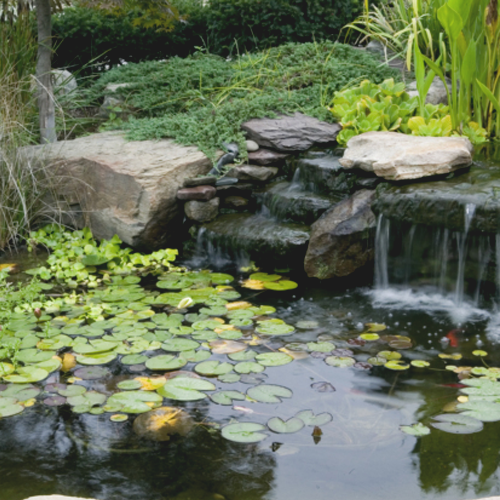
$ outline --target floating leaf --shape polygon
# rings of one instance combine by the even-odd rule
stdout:
[[[220,391],[215,393],[210,396],[210,399],[214,402],[218,404],[227,406],[232,405],[234,400],[242,401],[246,399],[246,395],[238,391],[226,390],[228,391]]]
[[[114,414],[110,416],[109,419],[114,422],[123,422],[128,420],[128,415],[122,414]]]
[[[395,335],[393,336],[388,336],[388,342],[389,346],[395,349],[403,350],[404,349],[408,349],[412,347],[412,342],[410,338],[405,336]]]
[[[359,336],[362,340],[369,341],[375,341],[380,339],[379,335],[375,333],[364,333]]]
[[[211,391],[216,389],[215,385],[205,380],[185,377],[176,377],[176,378],[168,380],[157,392],[162,396],[170,399],[182,401],[194,401],[203,399],[208,396],[201,391]]]
[[[431,423],[432,426],[443,431],[454,434],[469,434],[479,432],[483,429],[483,424],[480,420],[460,414],[442,414],[433,418],[438,422]]]
[[[282,323],[274,323],[270,320],[266,321],[260,323],[258,327],[256,328],[256,332],[267,335],[286,335],[294,332],[295,328],[291,325],[289,325]]]
[[[280,403],[282,398],[290,398],[293,394],[291,390],[285,387],[276,385],[270,385],[262,384],[249,388],[247,391],[247,395],[253,399],[259,402],[266,403]]]
[[[372,323],[367,323],[364,325],[368,328],[369,332],[378,332],[383,331],[388,327],[384,324]]]
[[[211,361],[205,361],[196,365],[194,368],[195,371],[201,375],[210,376],[214,376],[223,375],[228,373],[232,371],[233,367],[232,363],[222,362],[213,360]]]
[[[482,378],[480,379],[468,379],[462,380],[462,384],[469,387],[462,388],[461,392],[468,395],[481,396],[500,396],[500,382]]]
[[[278,417],[274,417],[268,420],[267,425],[270,430],[276,433],[294,433],[300,431],[304,427],[304,423],[301,419],[293,417],[285,421]]]
[[[403,362],[404,361],[398,360],[391,360],[384,364],[385,367],[389,369],[397,371],[401,371],[409,369],[410,365]]]
[[[169,407],[161,407],[141,415],[135,419],[133,426],[134,432],[143,438],[155,441],[168,441],[172,435],[179,434],[177,435],[186,436],[194,426],[194,422],[187,412],[181,408]]]
[[[88,366],[90,367],[81,368],[77,369],[74,373],[75,376],[83,380],[93,380],[102,379],[110,373],[107,369],[99,366]]]
[[[146,367],[152,370],[176,370],[183,367],[187,364],[187,360],[181,357],[177,357],[173,355],[160,355],[149,358],[146,363]]]
[[[336,347],[333,343],[329,342],[308,342],[307,345],[308,350],[318,352],[328,353],[335,349]]]
[[[369,357],[367,361],[374,366],[383,366],[387,361],[387,359],[379,356],[374,356],[376,357]]]
[[[458,360],[462,359],[462,355],[458,353],[453,354],[449,354],[441,353],[437,355],[442,359],[445,359]]]
[[[279,280],[283,277],[280,275],[275,274],[271,275],[263,272],[258,272],[260,273],[254,273],[250,275],[249,279],[251,280],[255,280],[265,282],[274,282]]]
[[[19,367],[15,373],[2,377],[9,382],[20,384],[25,384],[37,382],[43,380],[49,376],[49,372],[41,368],[34,367],[31,366]]]
[[[294,289],[298,287],[298,283],[288,280],[281,280],[279,281],[271,282],[267,282],[267,281],[263,283],[265,289],[267,289],[275,291],[286,291]]]
[[[206,360],[210,358],[211,355],[209,351],[203,350],[199,350],[195,351],[184,351],[179,354],[179,357],[187,361],[188,362],[198,363]]]
[[[66,402],[66,398],[61,396],[55,395],[47,397],[43,401],[43,403],[48,406],[52,406],[55,407],[64,405]]]
[[[326,364],[327,364],[333,367],[349,367],[353,366],[356,362],[354,358],[350,357],[338,356],[328,356],[325,360]]]
[[[483,357],[487,356],[489,354],[486,351],[482,350],[474,350],[472,353],[474,356]]]
[[[247,362],[240,362],[235,365],[234,366],[234,371],[241,374],[258,373],[264,371],[265,367],[262,365],[256,362],[249,361]]]
[[[228,383],[230,384],[239,382],[241,377],[238,374],[234,373],[227,373],[229,374],[219,375],[218,380],[224,383]]]
[[[402,358],[402,356],[399,352],[395,351],[383,350],[385,351],[380,351],[377,355],[377,357],[380,357],[385,358],[386,361],[394,360],[398,360]]]
[[[95,254],[85,255],[81,260],[82,264],[86,266],[99,266],[108,262],[112,259],[103,255]]]
[[[84,386],[80,385],[70,385],[63,389],[60,389],[57,391],[59,395],[66,397],[72,397],[82,395],[86,392],[86,388]]]
[[[247,349],[247,345],[243,343],[229,340],[215,340],[209,344],[210,348],[214,354],[230,354],[245,350]]]
[[[49,351],[41,351],[37,349],[24,349],[19,352],[17,356],[17,360],[23,363],[28,364],[36,363],[49,360],[53,357],[53,353]]]
[[[424,360],[412,360],[411,363],[412,366],[419,368],[425,368],[430,366],[430,363]]]
[[[165,341],[162,345],[162,349],[175,352],[188,351],[197,349],[201,345],[197,342],[189,339],[177,338],[173,338]]]
[[[4,362],[1,362],[0,365],[0,377],[3,377],[12,373],[15,371],[15,367],[12,364]]]
[[[148,360],[148,357],[144,355],[140,354],[132,354],[124,356],[120,359],[121,363],[125,365],[134,365],[144,363]]]
[[[268,437],[266,433],[265,435],[262,431],[266,430],[266,427],[260,424],[255,423],[243,422],[244,423],[228,424],[221,429],[221,434],[225,439],[236,442],[245,443],[252,443],[259,442]]]
[[[256,357],[257,353],[256,351],[250,349],[246,349],[248,350],[240,351],[235,353],[229,354],[228,358],[234,361],[248,361],[252,360]]]
[[[430,429],[426,426],[421,423],[418,423],[407,426],[409,425],[404,425],[400,426],[400,429],[407,434],[418,437],[424,436],[430,434]]]
[[[130,390],[131,391],[122,392],[111,395],[108,399],[106,406],[109,409],[126,413],[130,413],[134,414],[139,413],[143,413],[151,410],[151,406],[146,403],[160,403],[162,400],[162,396],[154,392],[137,390],[138,391]]]
[[[234,281],[234,277],[228,274],[220,273],[211,273],[209,276],[212,283],[218,285],[225,285],[230,283]]]
[[[269,353],[265,353],[257,355],[255,359],[260,364],[267,367],[280,366],[287,364],[293,361],[293,358],[287,354],[278,352],[273,352]]]
[[[302,329],[306,330],[318,328],[320,324],[316,321],[312,320],[301,320],[296,323],[296,327]]]
[[[303,410],[295,415],[295,417],[303,421],[305,425],[310,426],[318,426],[326,425],[333,420],[332,414],[326,412],[316,415],[315,415],[313,411],[309,410]]]
[[[0,398],[0,418],[3,418],[15,415],[21,413],[25,408],[21,405],[16,403],[14,399],[8,398]]]
[[[118,383],[117,387],[122,390],[134,390],[141,389],[142,387],[142,383],[138,380],[133,379],[131,380],[124,380]]]
[[[500,403],[485,401],[468,401],[457,405],[457,409],[461,411],[461,415],[468,416],[484,422],[493,422],[500,421]]]
[[[79,355],[76,357],[79,364],[86,365],[100,365],[107,364],[116,359],[117,355],[116,353],[100,353],[102,354],[86,355]]]

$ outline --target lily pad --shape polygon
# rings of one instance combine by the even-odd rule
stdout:
[[[369,341],[374,341],[379,340],[380,336],[376,333],[364,333],[359,336],[362,340]]]
[[[287,335],[292,333],[296,330],[292,325],[288,325],[284,323],[274,323],[270,320],[266,321],[260,323],[258,327],[256,328],[256,332],[267,335]]]
[[[329,365],[329,366],[338,367],[349,367],[353,366],[356,362],[354,358],[345,356],[327,356],[329,357],[325,358],[325,363]]]
[[[336,348],[335,344],[334,344],[330,342],[310,342],[308,343],[307,344],[307,349],[311,351],[318,352],[328,353],[332,351]]]
[[[315,415],[312,410],[304,410],[297,413],[295,417],[303,421],[305,425],[310,426],[317,426],[319,427],[327,424],[333,420],[332,414],[326,412]]]
[[[205,361],[197,364],[194,368],[195,371],[201,375],[210,376],[215,376],[227,374],[233,370],[233,366],[231,363],[223,362],[213,360],[211,361]]]
[[[430,366],[430,363],[424,360],[412,360],[411,363],[412,366],[419,368],[425,368]]]
[[[485,401],[470,401],[458,404],[456,408],[462,412],[459,414],[474,418],[483,422],[493,422],[500,421],[500,403]]]
[[[247,391],[247,395],[251,398],[259,402],[266,403],[279,403],[282,401],[281,398],[291,398],[293,394],[291,390],[285,387],[276,385],[270,385],[262,384],[249,388]]]
[[[77,361],[79,364],[92,366],[97,365],[102,365],[107,364],[111,362],[116,359],[117,355],[116,353],[99,353],[101,354],[85,355],[80,355],[76,356]]]
[[[238,391],[226,390],[228,391],[219,391],[211,395],[210,398],[212,401],[218,404],[227,406],[232,405],[234,400],[242,401],[246,399],[246,395]]]
[[[123,422],[128,420],[128,415],[122,414],[114,414],[110,416],[109,419],[114,422]]]
[[[421,423],[418,423],[407,426],[409,425],[404,425],[400,426],[400,429],[407,434],[418,437],[424,436],[430,434],[431,431],[428,427]]]
[[[200,391],[212,391],[216,389],[215,385],[205,380],[188,377],[180,376],[169,380],[156,392],[162,396],[173,400],[184,401],[194,401],[203,399],[207,397],[207,395]]]
[[[177,357],[173,355],[160,355],[149,358],[146,362],[146,367],[152,370],[176,370],[183,367],[187,364],[187,360],[181,357]]]
[[[44,399],[43,402],[45,405],[54,407],[61,406],[65,404],[66,404],[66,398],[61,396],[56,395],[52,395]]]
[[[461,391],[464,394],[478,396],[500,396],[500,382],[482,378],[478,379],[471,378],[471,379],[462,380],[461,383],[469,387],[462,388]]]
[[[108,399],[106,406],[112,408],[118,408],[113,411],[120,411],[126,413],[130,413],[134,414],[139,413],[144,413],[151,410],[151,406],[146,403],[159,403],[162,401],[162,397],[158,394],[154,392],[138,390],[137,391],[131,390],[130,391],[122,392],[111,395]]]
[[[290,280],[282,280],[278,281],[274,281],[272,282],[266,280],[263,284],[264,288],[275,291],[286,291],[294,289],[298,287],[297,283]]]
[[[194,422],[187,412],[181,408],[169,407],[161,407],[141,415],[135,419],[133,426],[134,432],[143,438],[158,442],[168,441],[172,435],[177,435],[186,436],[194,426]]]
[[[225,285],[230,283],[234,281],[234,277],[228,274],[220,273],[211,273],[209,276],[212,283],[218,285]]]
[[[245,361],[247,362],[240,362],[235,365],[234,366],[234,371],[241,374],[258,373],[264,371],[265,367],[259,363],[250,361]]]
[[[250,361],[254,359],[257,355],[257,352],[253,350],[249,349],[248,349],[246,350],[245,350],[234,353],[228,355],[229,359],[233,360],[234,361]]]
[[[188,351],[197,349],[200,345],[199,343],[193,340],[180,338],[173,338],[165,341],[162,345],[162,349],[169,351],[177,352]]]
[[[230,384],[239,382],[241,378],[237,373],[227,373],[229,374],[220,375],[217,379],[221,382]]]
[[[270,430],[276,433],[294,433],[299,431],[303,428],[305,424],[301,419],[294,417],[289,419],[285,421],[278,417],[274,417],[268,420],[267,425]]]
[[[471,417],[460,414],[442,414],[434,417],[435,422],[430,424],[437,429],[454,434],[469,434],[479,432],[483,429],[483,424],[481,421]]]
[[[279,366],[287,364],[293,361],[293,358],[287,354],[279,352],[272,352],[268,353],[263,353],[256,356],[256,361],[260,364],[267,367]]]
[[[137,390],[142,388],[142,383],[138,380],[133,379],[131,380],[124,380],[118,383],[117,387],[122,390]]]
[[[385,367],[389,369],[397,371],[401,371],[409,369],[410,365],[403,362],[404,361],[398,360],[391,360],[384,364]]]
[[[195,351],[194,350],[190,351],[184,351],[179,354],[179,357],[186,360],[188,362],[199,363],[208,359],[212,356],[211,355],[210,351],[203,350],[199,350]]]
[[[25,408],[21,405],[13,402],[11,398],[0,398],[0,418],[3,418],[15,415],[21,413]]]
[[[5,381],[6,380],[13,383],[26,384],[37,382],[43,380],[49,376],[49,372],[41,368],[29,366],[16,369],[18,370],[14,373],[3,377]]]
[[[131,355],[126,355],[120,359],[121,363],[125,365],[134,365],[144,363],[148,360],[148,357],[144,355],[140,354],[129,354]]]
[[[107,376],[110,372],[106,368],[98,366],[88,366],[90,367],[79,368],[74,372],[74,376],[79,378],[83,380],[96,380],[101,379]]]
[[[17,356],[17,360],[23,363],[28,364],[36,363],[49,360],[54,355],[53,352],[47,351],[41,351],[37,349],[24,349],[19,352]]]
[[[260,424],[247,422],[242,423],[228,424],[221,429],[221,435],[226,439],[234,442],[245,443],[254,443],[259,442],[267,438],[267,434],[263,433],[262,431],[266,430],[266,427]]]

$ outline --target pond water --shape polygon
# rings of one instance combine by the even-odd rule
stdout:
[[[457,374],[445,369],[445,365],[483,366],[481,359],[471,353],[478,348],[487,351],[487,366],[500,366],[500,350],[496,334],[496,315],[465,301],[458,306],[451,300],[392,288],[377,290],[370,287],[334,288],[331,284],[320,286],[299,280],[299,288],[285,292],[249,290],[233,284],[244,300],[256,305],[269,305],[277,308],[274,316],[297,328],[290,335],[255,338],[252,348],[261,353],[276,352],[287,344],[296,359],[286,365],[273,367],[233,384],[210,378],[218,389],[245,392],[259,382],[287,387],[294,394],[278,403],[262,403],[246,399],[226,406],[211,401],[179,402],[166,400],[166,404],[186,409],[198,425],[185,437],[174,436],[169,442],[155,442],[139,438],[133,431],[134,414],[125,422],[110,422],[109,415],[75,414],[67,406],[53,407],[37,404],[12,417],[0,419],[0,500],[20,500],[31,495],[56,493],[108,500],[222,500],[281,500],[298,498],[368,500],[392,498],[419,499],[465,499],[500,494],[500,423],[485,423],[481,433],[453,435],[431,427],[430,434],[417,438],[401,432],[400,426],[421,422],[425,424],[456,401],[459,391]],[[331,421],[317,428],[308,424],[294,434],[263,431],[267,438],[255,443],[232,442],[223,438],[219,427],[233,420],[266,424],[272,416],[288,420],[302,410],[331,414]],[[411,345],[405,339],[399,347],[404,360],[427,360],[431,367],[399,371],[363,364],[382,350],[393,350],[394,334],[411,338]],[[116,360],[106,365],[110,375],[102,379],[77,382],[100,392],[112,391],[118,381],[138,375]],[[295,345],[318,341],[334,343],[339,356],[355,357],[356,365],[344,368],[327,365],[326,354]],[[360,342],[359,335],[367,330],[366,323],[386,324],[378,340]],[[462,353],[460,362],[438,358],[439,353]],[[49,382],[64,381],[71,374],[52,376]],[[228,361],[226,354],[213,354],[211,360]],[[456,314],[469,304],[469,315]],[[192,370],[195,363],[188,363],[183,370]],[[246,334],[252,346],[251,331]]]

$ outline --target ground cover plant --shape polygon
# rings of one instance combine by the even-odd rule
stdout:
[[[10,417],[42,405],[54,412],[61,406],[76,414],[100,415],[119,425],[133,418],[133,431],[144,440],[165,441],[185,436],[196,426],[220,433],[224,438],[237,443],[253,443],[267,439],[272,435],[311,431],[315,444],[321,440],[322,428],[334,420],[332,413],[316,407],[305,407],[300,397],[291,414],[274,414],[276,405],[295,397],[291,388],[267,381],[269,371],[310,358],[324,363],[333,370],[351,369],[366,371],[382,369],[394,372],[433,370],[456,373],[460,380],[458,399],[444,414],[434,414],[422,422],[400,427],[402,431],[417,437],[440,431],[456,434],[481,432],[484,422],[500,421],[500,370],[487,364],[488,353],[477,349],[467,354],[469,366],[457,366],[463,354],[446,352],[418,360],[411,337],[386,332],[386,324],[367,323],[359,330],[338,335],[314,334],[319,325],[315,320],[301,320],[288,323],[277,317],[276,308],[242,298],[244,287],[274,295],[295,289],[298,285],[278,274],[253,273],[239,283],[232,275],[207,271],[193,271],[175,266],[176,251],[164,250],[149,255],[136,253],[122,247],[118,238],[97,243],[88,230],[67,232],[51,225],[32,234],[28,242],[32,251],[43,246],[53,251],[45,265],[31,270],[32,280],[15,285],[8,280],[8,265],[0,273],[0,291],[4,300],[0,302],[0,418]],[[196,408],[197,403],[230,406],[246,415],[242,418],[220,421],[200,421]],[[312,403],[315,393],[332,393],[336,390],[329,381],[315,381],[310,386]],[[260,404],[273,405],[273,412],[254,412],[251,407]],[[307,332],[308,342],[300,342],[300,332]]]
[[[231,61],[213,55],[201,53],[185,59],[173,58],[169,60],[128,65],[111,70],[102,76],[88,92],[89,102],[101,100],[108,84],[129,83],[118,91],[125,96],[125,108],[133,115],[127,123],[115,119],[107,126],[125,129],[129,139],[137,140],[172,137],[182,144],[196,145],[212,159],[223,141],[237,141],[244,155],[244,138],[240,128],[241,123],[251,118],[273,116],[279,113],[292,114],[297,111],[329,121],[333,119],[326,107],[336,91],[357,83],[366,78],[378,83],[389,77],[400,78],[399,73],[382,65],[376,58],[346,45],[324,42],[322,43],[288,44],[256,54],[245,54]]]

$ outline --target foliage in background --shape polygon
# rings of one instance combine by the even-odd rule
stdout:
[[[405,91],[404,83],[395,84],[392,79],[377,85],[365,80],[358,86],[336,93],[330,109],[333,114],[339,121],[343,128],[336,139],[340,145],[346,145],[349,139],[364,132],[375,131],[391,131],[420,136],[444,137],[458,134],[453,132],[452,123],[448,106],[427,104],[420,108],[418,96],[411,98]],[[486,132],[480,129],[477,124],[472,122],[467,124],[463,131],[473,144],[479,144],[485,141]]]
[[[325,2],[317,0],[214,0],[208,3],[201,0],[175,0],[175,4],[184,21],[174,21],[174,28],[170,33],[136,25],[136,21],[141,15],[141,10],[134,8],[116,15],[112,13],[80,6],[65,9],[62,13],[53,16],[53,31],[55,38],[56,51],[54,57],[54,67],[68,67],[73,71],[79,71],[82,76],[104,71],[106,67],[118,65],[123,61],[132,62],[161,59],[173,56],[184,57],[195,52],[199,46],[206,51],[223,56],[268,48],[287,42],[309,42],[314,40],[335,39],[343,25],[352,20],[361,10],[361,0],[329,0]]]
[[[111,70],[101,77],[88,92],[89,103],[102,100],[106,85],[113,83],[130,83],[128,87],[118,90],[126,95],[126,107],[136,115],[127,123],[114,123],[110,125],[127,129],[129,138],[142,140],[151,138],[172,137],[182,144],[190,145],[194,144],[212,158],[222,141],[236,140],[244,147],[240,126],[242,122],[255,117],[273,116],[277,113],[293,113],[297,111],[323,119],[333,119],[325,107],[333,97],[334,92],[367,78],[377,83],[391,77],[400,78],[399,72],[380,65],[380,61],[368,54],[345,45],[323,42],[324,43],[288,44],[260,53],[243,55],[230,63],[220,57],[201,53],[186,59],[173,58],[168,61],[131,64]]]

